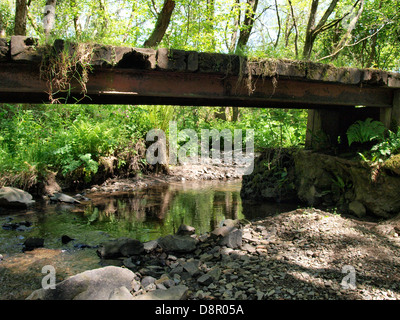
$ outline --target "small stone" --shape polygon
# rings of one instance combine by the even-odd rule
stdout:
[[[157,285],[156,283],[156,288],[159,289],[163,290],[167,290],[167,289],[162,283],[158,283]]]
[[[221,245],[225,245],[230,248],[237,248],[241,246],[242,244],[242,231],[239,229],[234,228],[232,231],[231,231],[221,239],[220,244]]]
[[[240,290],[238,291],[236,291],[234,295],[234,299],[243,299],[243,296],[244,292]]]
[[[158,289],[148,293],[134,297],[133,300],[185,300],[187,297],[189,290],[189,288],[183,285],[178,285],[180,286],[175,286],[166,290]]]
[[[132,288],[134,292],[136,292],[140,290],[141,286],[140,282],[134,279],[133,281],[132,279]]]
[[[183,224],[181,224],[176,234],[179,235],[183,235],[183,236],[187,235],[191,235],[195,234],[195,229],[194,227]]]
[[[274,289],[270,290],[267,294],[267,296],[272,296],[275,292],[275,290]]]
[[[39,248],[44,246],[44,239],[40,238],[27,238],[24,243],[23,246],[23,251],[30,251],[36,248]]]
[[[176,283],[174,284],[179,284],[181,281],[181,276],[178,274],[174,274],[173,277],[173,281]]]
[[[209,271],[207,272],[207,276],[208,274],[214,281],[218,281],[221,275],[221,269],[218,267],[214,267]]]
[[[154,284],[156,280],[154,277],[150,276],[148,276],[144,277],[141,281],[141,285],[146,289],[150,284]]]
[[[201,285],[207,286],[211,284],[213,282],[213,278],[209,275],[207,274],[205,274],[201,276],[197,279],[197,282]]]
[[[180,264],[182,265],[182,266],[192,277],[196,275],[200,272],[199,267],[199,261],[197,260],[193,260],[195,261],[188,261]]]
[[[214,257],[214,255],[213,254],[205,253],[200,256],[200,261],[204,262],[211,261]]]
[[[195,297],[201,299],[203,299],[205,297],[204,292],[203,290],[200,290],[196,292]]]
[[[150,240],[152,241],[145,242],[143,243],[143,247],[146,252],[148,252],[152,251],[156,249],[158,245],[158,242],[155,240]]]
[[[217,286],[213,283],[212,283],[208,286],[209,287],[207,288],[212,290],[217,288]]]
[[[69,243],[69,242],[75,240],[67,235],[63,235],[61,238],[61,240],[62,244],[66,244]]]

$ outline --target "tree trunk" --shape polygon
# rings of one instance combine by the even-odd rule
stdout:
[[[46,6],[45,6],[43,22],[44,33],[47,39],[50,35],[50,33],[54,26],[55,22],[55,14],[56,0],[46,0]]]
[[[258,4],[258,0],[247,0],[247,8],[245,12],[245,15],[239,37],[236,49],[236,53],[242,51],[245,46],[246,46],[250,36],[252,28],[254,24],[254,19]]]
[[[27,14],[27,1],[25,0],[16,0],[15,22],[14,30],[14,34],[17,35],[21,35],[26,36],[26,32]]]
[[[313,45],[315,38],[313,34],[315,23],[316,16],[319,2],[319,0],[313,0],[312,2],[310,14],[307,25],[306,32],[305,41],[303,49],[303,58],[306,59],[310,59]]]
[[[320,33],[326,30],[335,26],[341,19],[337,20],[333,23],[326,24],[329,17],[333,12],[339,0],[332,0],[330,4],[316,26],[315,25],[317,15],[317,11],[319,3],[319,0],[313,0],[311,6],[310,16],[309,17],[307,26],[306,31],[305,41],[303,49],[303,59],[310,60],[315,39]]]
[[[234,25],[234,29],[232,33],[231,40],[229,47],[229,52],[232,53],[235,51],[236,44],[237,40],[238,32],[240,24],[240,9],[239,4],[240,6],[240,2],[239,0],[235,0],[235,2],[231,9],[231,10],[234,14],[236,12],[236,14]],[[236,10],[236,8],[238,8],[237,11],[237,13]]]
[[[218,107],[218,108],[214,115],[216,119],[220,119],[224,121],[228,120],[227,119],[226,111],[226,107]]]
[[[334,54],[332,58],[332,60],[336,59],[338,57],[339,53],[348,42],[350,40],[352,31],[353,31],[359,19],[360,18],[364,8],[364,0],[360,0],[360,7],[356,15],[350,22],[348,26],[345,34],[343,37],[336,46],[334,50]]]
[[[172,14],[175,7],[175,1],[171,0],[165,0],[164,3],[162,10],[158,16],[155,26],[155,27],[152,33],[149,38],[145,41],[144,46],[145,47],[154,47],[158,45],[161,41],[162,40],[169,25]]]
[[[215,51],[216,45],[216,40],[214,32],[215,28],[214,25],[215,5],[214,0],[207,0],[207,18],[209,30],[208,32],[211,36],[212,50]]]
[[[236,122],[239,121],[239,107],[232,107],[232,122]]]
[[[296,20],[294,13],[294,11],[291,0],[288,0],[289,6],[290,6],[290,10],[293,22],[293,26],[295,29],[295,52],[296,60],[298,57],[298,37],[299,33]],[[288,39],[287,42],[285,43],[288,43]],[[286,45],[287,47],[287,44]]]

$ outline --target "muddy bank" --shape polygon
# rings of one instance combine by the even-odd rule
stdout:
[[[98,185],[94,185],[84,191],[88,193],[111,192],[131,191],[156,185],[171,183],[171,182],[200,181],[204,180],[211,181],[219,181],[236,180],[242,178],[242,173],[239,166],[235,165],[215,164],[187,164],[189,165],[170,166],[168,174],[139,174],[132,178],[122,178],[116,177],[107,179],[104,183]]]

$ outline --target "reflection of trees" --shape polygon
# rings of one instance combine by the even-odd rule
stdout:
[[[221,221],[227,218],[233,219],[242,218],[241,201],[239,190],[235,191],[227,190],[220,191],[216,188],[179,188],[169,185],[138,191],[134,193],[105,198],[95,204],[99,212],[98,222],[109,224],[108,229],[112,227],[119,236],[126,236],[135,237],[143,241],[153,239],[163,235],[175,233],[182,223],[195,227],[197,233],[201,234],[212,230],[219,225]]]

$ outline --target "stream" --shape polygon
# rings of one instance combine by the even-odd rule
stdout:
[[[248,203],[242,201],[240,196],[241,180],[224,181],[179,182],[153,186],[145,189],[129,192],[101,193],[87,194],[90,200],[75,206],[63,203],[51,203],[47,201],[38,201],[29,210],[15,211],[7,211],[3,209],[0,213],[0,253],[4,258],[0,263],[0,280],[2,284],[0,291],[0,299],[20,299],[39,287],[42,276],[41,269],[46,264],[56,265],[58,282],[68,276],[87,270],[100,267],[100,260],[96,253],[96,249],[101,243],[115,238],[126,237],[137,239],[143,242],[156,239],[169,234],[174,234],[182,223],[195,227],[197,235],[214,230],[224,219],[245,219],[249,220],[295,209],[295,205],[282,204]],[[23,243],[29,237],[44,238],[44,248],[23,252]],[[61,238],[65,235],[72,239],[67,243],[62,243]],[[12,230],[9,226],[16,223],[19,228]],[[6,286],[12,286],[16,292]]]

